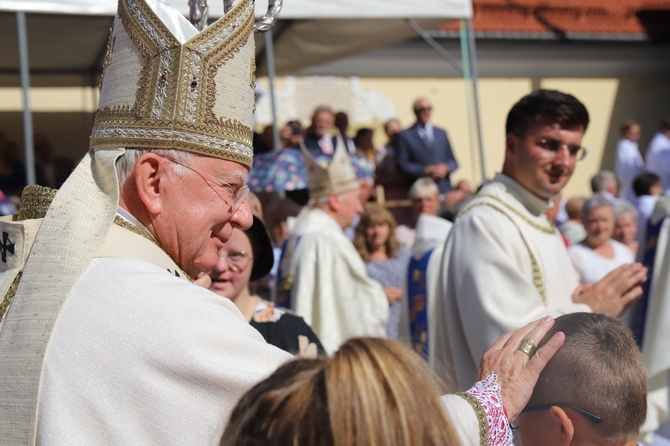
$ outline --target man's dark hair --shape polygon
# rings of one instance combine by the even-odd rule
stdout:
[[[357,132],[353,139],[354,145],[358,146],[360,141],[364,138],[373,135],[373,130],[369,128],[360,128]]]
[[[539,89],[524,97],[515,104],[508,114],[506,124],[506,134],[512,134],[522,137],[527,133],[528,129],[536,123],[545,121],[559,124],[561,128],[570,129],[581,127],[585,131],[589,123],[589,115],[584,105],[572,95],[553,90]]]
[[[656,174],[651,172],[644,172],[633,179],[632,186],[633,190],[636,196],[650,195],[650,189],[655,185],[661,181],[660,177]]]

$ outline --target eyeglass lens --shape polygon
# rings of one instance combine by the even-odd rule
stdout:
[[[574,144],[566,144],[561,141],[557,139],[546,137],[544,137],[537,140],[537,145],[548,151],[556,152],[560,151],[563,147],[567,148],[570,155],[575,156],[581,157],[584,150],[582,146]]]

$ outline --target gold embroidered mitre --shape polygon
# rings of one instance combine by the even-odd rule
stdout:
[[[354,168],[341,135],[338,135],[336,147],[331,161],[326,165],[322,166],[310,155],[302,143],[303,157],[307,171],[308,183],[308,187],[310,198],[317,198],[326,196],[332,193],[338,194],[357,189],[360,187]]]
[[[254,3],[250,0],[242,0],[228,13],[201,33],[177,10],[162,0],[119,0],[118,12],[113,25],[106,55],[98,109],[90,142],[91,149],[106,149],[123,147],[177,149],[239,162],[251,168],[253,158],[252,139],[255,59],[253,35],[254,23]]]

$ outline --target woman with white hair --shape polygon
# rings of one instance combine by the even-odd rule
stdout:
[[[571,259],[580,276],[581,284],[588,284],[597,282],[610,272],[620,266],[634,261],[634,256],[628,246],[612,239],[614,228],[614,217],[612,203],[603,193],[596,193],[586,200],[582,212],[582,219],[586,232],[586,237],[583,241],[567,248]]]
[[[632,251],[633,255],[636,255],[638,248],[638,242],[637,240],[639,213],[635,207],[629,202],[621,200],[616,203],[613,208],[615,223],[613,235],[613,239],[627,246]]]

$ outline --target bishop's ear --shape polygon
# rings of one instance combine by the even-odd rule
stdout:
[[[336,212],[340,210],[341,206],[341,204],[340,199],[338,194],[331,193],[328,198],[328,202],[329,206],[332,210]]]
[[[166,172],[171,166],[168,165],[169,161],[153,153],[144,153],[136,162],[133,170],[135,185],[139,197],[149,213],[156,215],[162,211],[161,182],[166,180]]]

